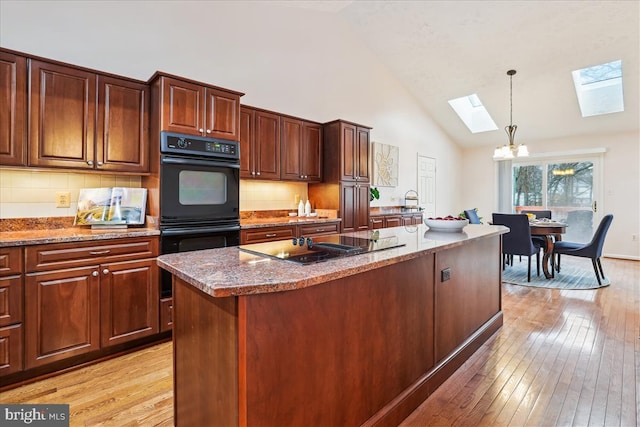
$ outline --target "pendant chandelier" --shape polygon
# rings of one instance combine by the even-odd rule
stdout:
[[[503,160],[512,159],[515,157],[525,157],[529,156],[527,147],[523,144],[515,145],[514,141],[515,133],[518,126],[513,124],[512,115],[512,77],[516,74],[516,70],[508,70],[507,74],[510,80],[510,124],[504,128],[508,136],[509,143],[495,149],[493,158],[496,160]]]

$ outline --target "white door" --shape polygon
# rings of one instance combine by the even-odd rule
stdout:
[[[435,217],[436,205],[435,207],[436,193],[436,162],[434,158],[418,155],[417,179],[417,183],[419,199],[419,205],[423,210],[423,218]]]

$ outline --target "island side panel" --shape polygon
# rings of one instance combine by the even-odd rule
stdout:
[[[245,330],[241,331],[240,354],[246,366],[240,377],[246,381],[246,389],[241,389],[240,408],[246,408],[246,421],[248,426],[316,426],[361,425],[395,398],[423,381],[426,374],[434,366],[433,335],[433,253],[418,258],[301,290],[241,297],[240,314]]]
[[[174,276],[173,280],[174,316],[173,339],[174,369],[174,422],[176,426],[197,426],[214,425],[220,427],[238,425],[238,393],[237,324],[237,301],[236,297],[213,298]]]
[[[477,330],[501,311],[501,290],[500,235],[473,241],[461,246],[441,251],[436,253],[435,272],[435,352],[436,362],[440,362],[449,355]],[[450,279],[443,281],[441,272],[447,268],[450,272]]]

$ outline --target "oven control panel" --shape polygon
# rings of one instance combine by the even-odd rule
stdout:
[[[161,153],[167,153],[180,154],[205,157],[219,157],[231,159],[239,159],[239,142],[188,135],[166,132],[161,132]]]

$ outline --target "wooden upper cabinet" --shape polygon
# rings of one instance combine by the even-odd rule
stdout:
[[[239,141],[240,153],[240,178],[253,178],[252,172],[255,170],[253,153],[255,140],[255,110],[242,106],[241,105],[240,114],[240,137]]]
[[[280,116],[274,113],[243,106],[241,110],[240,139],[240,149],[241,165],[240,174],[241,178],[272,180],[280,180]]]
[[[287,117],[282,117],[281,122],[282,133],[281,134],[281,179],[286,180],[305,180],[304,173],[302,169],[303,135],[303,124],[302,120],[295,119]]]
[[[284,180],[292,180],[312,182],[322,181],[322,131],[320,125],[293,118],[283,117],[282,122],[281,151],[281,178]]]
[[[91,72],[35,60],[30,61],[30,125],[29,166],[72,167],[86,169],[94,169],[94,164],[96,105],[96,75]]]
[[[205,95],[206,102],[205,113],[205,135],[211,137],[237,141],[240,135],[239,118],[240,97],[236,95],[212,88],[205,88]]]
[[[327,123],[323,126],[324,156],[324,162],[323,166],[324,174],[323,178],[325,182],[352,181],[368,183],[370,179],[369,152],[369,136],[371,128],[340,120]]]
[[[149,116],[149,88],[145,83],[98,74],[82,69],[39,61],[30,60],[30,102],[31,114],[30,119],[29,166],[72,168],[118,172],[149,173],[149,149],[148,138]]]
[[[369,159],[370,145],[370,129],[358,126],[356,129],[356,152],[355,163],[357,163],[357,173],[356,177],[359,182],[370,182],[370,163]]]
[[[26,166],[27,129],[27,61],[25,57],[8,52],[0,51],[0,165]]]
[[[186,81],[161,75],[162,104],[161,109],[161,129],[166,131],[238,141],[240,136],[240,93],[234,92],[202,85],[195,82]]]
[[[149,152],[148,135],[149,113],[149,87],[145,84],[103,76],[98,76],[98,122],[96,138],[96,165],[100,170],[138,172],[144,173],[149,171]]]

